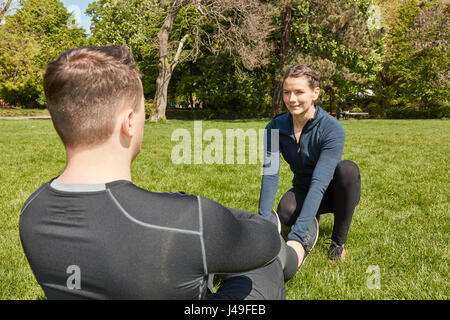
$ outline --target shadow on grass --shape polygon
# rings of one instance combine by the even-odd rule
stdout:
[[[327,239],[331,238],[333,229],[333,225],[328,223],[323,223],[323,219],[322,221],[319,228],[319,237]],[[284,225],[282,225],[281,232],[281,234],[285,240],[287,239],[287,235],[288,235],[291,229],[291,227]],[[331,214],[326,214],[322,215],[322,219],[325,215],[329,215]]]

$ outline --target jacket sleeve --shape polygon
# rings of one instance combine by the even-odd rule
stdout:
[[[281,247],[280,237],[276,227],[272,222],[254,213],[247,212],[225,207],[216,202],[206,198],[200,197],[203,221],[203,235],[205,250],[206,263],[208,273],[239,273],[255,269],[265,265],[275,259],[279,252]]]
[[[322,141],[319,159],[312,174],[311,183],[298,218],[287,237],[290,240],[295,240],[303,243],[303,239],[307,232],[319,208],[325,191],[329,185],[333,177],[335,169],[341,159],[345,142],[345,131],[341,124],[337,123],[336,125],[328,127],[324,130],[324,138]]]
[[[272,121],[265,127],[264,142],[265,142],[264,149],[264,162],[263,166],[259,204],[259,214],[266,218],[270,218],[278,187],[279,180],[280,160],[279,131],[273,127]]]

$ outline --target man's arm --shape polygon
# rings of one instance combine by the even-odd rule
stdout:
[[[208,273],[236,273],[248,271],[263,266],[274,259],[279,253],[281,244],[278,232],[276,227],[271,221],[253,213],[227,208],[207,198],[199,197],[201,203],[203,226],[203,235]]]

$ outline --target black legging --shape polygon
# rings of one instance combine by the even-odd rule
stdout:
[[[344,160],[339,162],[335,170],[333,178],[323,196],[317,215],[328,213],[334,213],[334,224],[332,236],[332,240],[342,246],[346,241],[352,218],[355,208],[360,199],[361,189],[361,182],[359,168],[354,162],[348,160]],[[307,192],[304,188],[295,186],[285,193],[279,203],[277,212],[281,221],[284,225],[291,226],[295,223],[301,211]]]

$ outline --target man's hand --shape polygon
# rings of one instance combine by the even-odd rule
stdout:
[[[300,242],[291,240],[287,240],[286,244],[294,249],[297,254],[298,258],[298,268],[300,267],[303,261],[303,256],[304,258],[305,251],[302,244]]]

